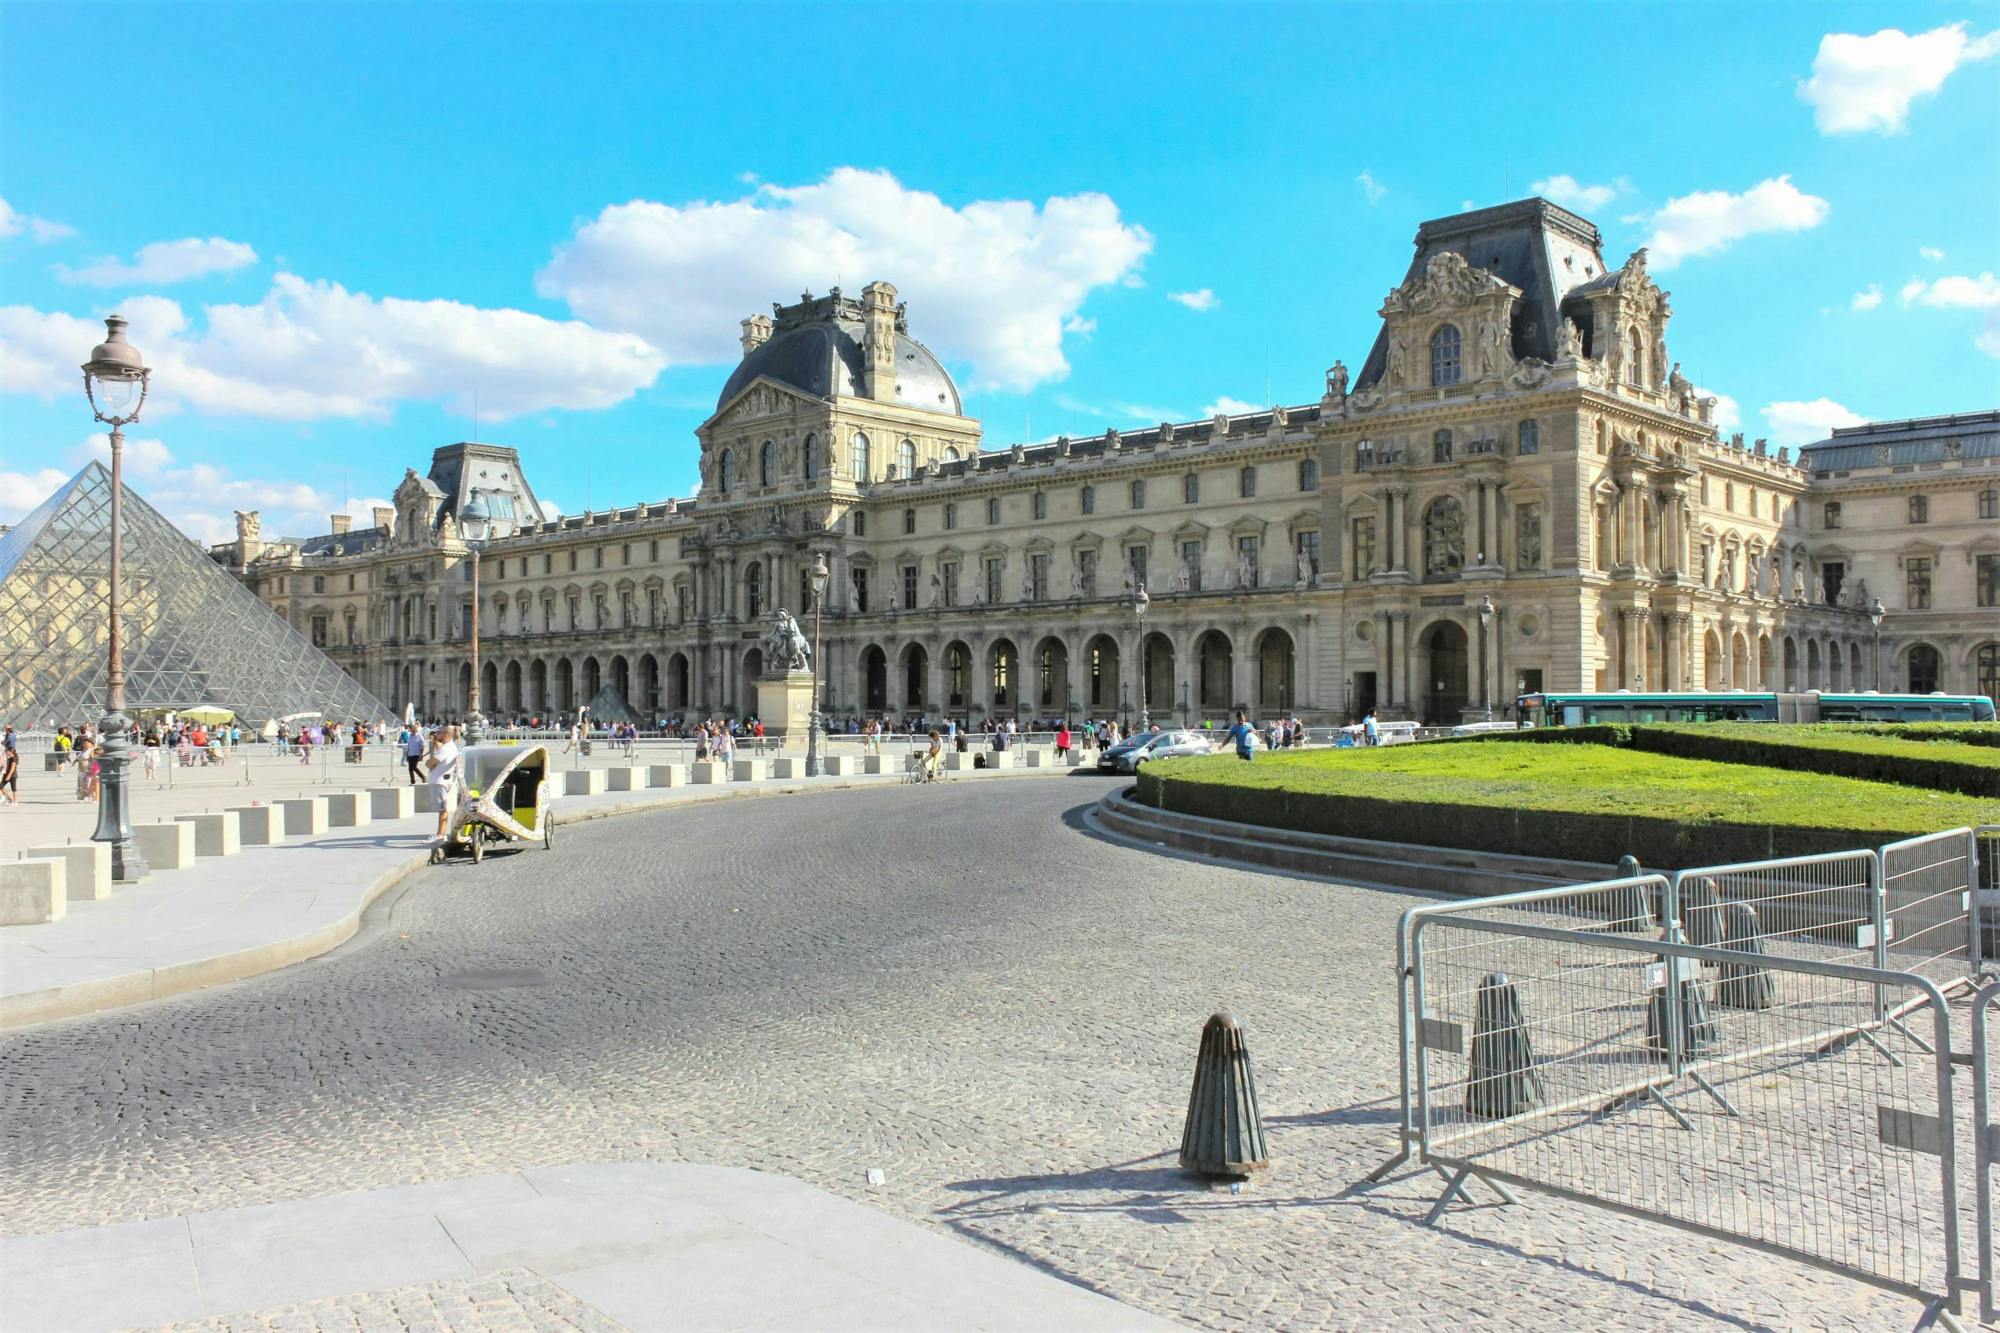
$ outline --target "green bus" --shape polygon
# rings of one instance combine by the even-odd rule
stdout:
[[[1545,692],[1522,695],[1517,698],[1518,716],[1529,726],[1565,726],[1610,723],[1742,721],[1827,722],[1917,721],[1992,722],[1996,716],[1994,701],[1981,695],[1850,693],[1784,693],[1725,691],[1651,693],[1619,690],[1615,692]]]

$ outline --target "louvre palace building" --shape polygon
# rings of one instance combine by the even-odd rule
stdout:
[[[815,296],[742,320],[742,357],[701,427],[698,495],[557,517],[538,500],[515,449],[453,443],[405,474],[371,527],[266,541],[254,513],[212,554],[382,700],[436,718],[464,712],[471,682],[472,562],[456,521],[476,491],[496,521],[479,559],[481,706],[490,717],[561,716],[594,699],[624,702],[646,721],[753,713],[771,616],[782,607],[814,634],[807,571],[822,552],[832,572],[820,623],[822,695],[831,715],[946,718],[1221,717],[1227,709],[1332,722],[1361,714],[1454,722],[1538,689],[1868,689],[2000,693],[2000,411],[1855,427],[1798,453],[1717,433],[1711,409],[1672,359],[1669,297],[1648,273],[1643,249],[1611,268],[1591,222],[1537,198],[1423,223],[1407,273],[1383,300],[1376,340],[1354,370],[1336,360],[1315,400],[1269,411],[992,448],[889,282]]]

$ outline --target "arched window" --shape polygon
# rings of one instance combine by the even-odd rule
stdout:
[[[721,454],[718,470],[718,489],[725,493],[732,489],[734,482],[734,459],[732,450],[725,449]]]
[[[776,461],[776,448],[773,441],[765,440],[760,447],[759,456],[759,485],[768,488],[775,483],[777,470]]]
[[[904,531],[906,535],[914,534],[916,530],[916,510],[912,507],[906,507],[903,512],[903,521]]]
[[[1629,383],[1639,385],[1645,383],[1644,368],[1644,342],[1639,330],[1635,327],[1629,333],[1629,349],[1626,366],[1626,378]]]
[[[960,451],[954,446],[947,446],[944,452],[945,461],[950,462],[955,462],[960,460],[961,456]]]
[[[910,477],[916,475],[917,461],[917,452],[915,444],[910,439],[903,439],[900,444],[898,456],[901,476]]]
[[[2000,641],[1981,645],[1977,651],[1975,663],[1975,691],[2000,704]]]
[[[850,474],[857,482],[871,480],[870,459],[870,442],[864,433],[856,432],[851,439],[850,448]]]
[[[819,467],[818,448],[816,434],[808,433],[804,440],[802,459],[804,480],[813,481],[818,477]]]
[[[1433,434],[1433,461],[1437,463],[1451,462],[1453,457],[1453,435],[1450,429],[1440,429]]]
[[[1462,376],[1461,343],[1460,331],[1453,325],[1447,324],[1439,327],[1431,337],[1431,377],[1433,386],[1445,386],[1459,383]]]
[[[1463,507],[1455,497],[1441,496],[1431,502],[1424,511],[1423,520],[1425,571],[1426,576],[1445,577],[1455,576],[1463,566],[1463,542],[1464,520]]]
[[[1979,518],[1984,519],[2000,518],[2000,489],[1989,487],[1980,492],[1977,501],[1977,513]]]
[[[1534,420],[1524,420],[1519,423],[1517,430],[1517,453],[1522,456],[1539,453],[1539,429],[1538,422]]]
[[[1911,693],[1921,694],[1935,692],[1938,688],[1941,663],[1941,658],[1937,649],[1927,644],[1918,644],[1910,649],[1908,656],[1908,688]]]
[[[745,607],[747,617],[753,619],[761,616],[763,609],[764,585],[762,569],[760,562],[752,561],[746,566],[744,575]]]

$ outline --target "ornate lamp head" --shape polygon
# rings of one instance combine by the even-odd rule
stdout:
[[[83,364],[86,392],[100,421],[116,417],[136,402],[142,406],[150,374],[137,348],[127,341],[125,331],[129,322],[122,316],[114,314],[106,318],[107,338],[93,349],[90,359]],[[128,420],[137,420],[139,407],[135,406]]]

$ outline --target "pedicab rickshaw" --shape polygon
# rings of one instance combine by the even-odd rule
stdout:
[[[456,811],[448,824],[445,844],[434,850],[434,864],[453,854],[468,854],[475,863],[481,861],[488,843],[541,841],[545,848],[552,848],[555,819],[553,807],[554,775],[548,751],[542,744],[516,746],[486,745],[466,748],[461,760],[461,790]]]

